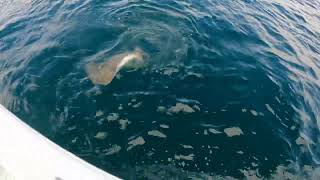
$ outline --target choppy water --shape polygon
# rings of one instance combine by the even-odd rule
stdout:
[[[170,177],[181,179],[192,178],[242,178],[246,177],[267,178],[319,178],[320,150],[320,79],[320,2],[316,0],[234,0],[184,0],[180,1],[156,0],[111,1],[95,0],[2,0],[0,4],[0,102],[29,124],[60,145],[97,166],[120,177],[128,179],[166,179]],[[103,61],[112,55],[129,50],[140,46],[148,55],[147,64],[144,68],[133,71],[122,70],[109,86],[93,85],[87,77],[84,68],[87,63]]]

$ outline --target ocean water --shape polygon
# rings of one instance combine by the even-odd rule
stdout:
[[[314,0],[119,0],[0,0],[0,102],[24,121],[61,146],[98,167],[125,179],[241,179],[246,178],[267,179],[320,179],[320,78],[320,1]],[[108,86],[92,84],[84,69],[88,63],[106,62],[113,55],[132,50],[137,47],[141,48],[147,55],[144,68],[135,69],[122,69]]]

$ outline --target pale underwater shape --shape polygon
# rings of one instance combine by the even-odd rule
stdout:
[[[144,59],[145,54],[141,49],[137,48],[135,48],[135,50],[131,52],[126,52],[119,54],[113,56],[104,62],[99,64],[95,63],[90,63],[86,65],[85,69],[87,74],[89,78],[92,82],[93,84],[108,85],[114,79],[117,74],[124,66],[128,66],[129,65],[133,67],[138,68],[143,63],[141,63]]]

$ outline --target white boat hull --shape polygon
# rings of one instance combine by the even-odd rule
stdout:
[[[0,179],[28,180],[95,180],[120,179],[101,170],[86,162],[69,152],[63,149],[27,125],[1,105],[0,106]]]

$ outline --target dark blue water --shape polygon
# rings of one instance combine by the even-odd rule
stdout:
[[[316,0],[281,0],[277,1],[249,0],[185,0],[179,1],[157,0],[110,1],[94,0],[1,0],[0,5],[0,102],[30,125],[69,151],[103,169],[125,179],[203,179],[232,178],[320,179],[320,148],[320,2]],[[100,62],[115,54],[139,47],[149,56],[145,68],[130,71],[121,70],[109,86],[94,85],[88,78],[84,66],[90,62]]]

